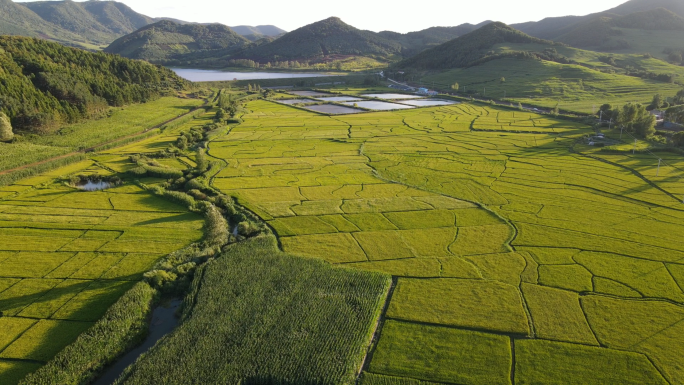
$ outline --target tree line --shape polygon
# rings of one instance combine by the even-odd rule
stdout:
[[[143,62],[103,53],[93,53],[38,39],[8,36],[1,36],[0,41],[0,111],[8,117],[14,130],[38,133],[44,133],[65,123],[72,123],[82,119],[102,116],[110,106],[121,106],[132,103],[140,103],[155,99],[166,93],[187,88],[189,84],[170,70]]]

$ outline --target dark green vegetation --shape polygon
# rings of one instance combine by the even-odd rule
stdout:
[[[576,47],[594,49],[607,52],[651,54],[663,58],[668,58],[667,49],[680,49],[681,41],[684,37],[683,19],[684,13],[684,6],[679,0],[631,0],[617,7],[603,12],[582,16],[553,17],[536,22],[516,24],[513,27],[531,35],[540,38],[564,42]]]
[[[106,51],[132,58],[138,58],[170,65],[190,65],[202,67],[232,67],[300,69],[304,68],[323,69],[355,69],[373,67],[415,54],[431,46],[437,45],[474,30],[490,22],[485,22],[478,25],[465,24],[455,27],[434,27],[421,31],[402,34],[387,31],[376,33],[357,29],[343,22],[338,18],[332,17],[279,36],[277,27],[261,28],[269,33],[259,34],[258,27],[236,27],[236,32],[245,37],[239,39],[226,27],[186,24],[182,26],[169,21],[146,27],[113,43]],[[206,31],[211,27],[212,33]],[[255,41],[251,45],[248,40]]]
[[[144,27],[162,20],[170,20],[175,23],[202,26],[195,23],[189,23],[179,20],[163,18],[153,18],[137,13],[125,4],[114,1],[105,1],[91,0],[80,2],[67,0],[63,1],[36,1],[15,3],[10,0],[0,0],[0,35],[15,35],[40,38],[55,41],[65,45],[91,50],[99,50],[106,47],[117,39]],[[254,27],[248,26],[233,27],[236,33],[244,36],[252,42],[262,38],[279,36],[286,31],[271,25],[263,25]]]
[[[230,29],[252,41],[254,41],[265,38],[274,38],[286,33],[288,32],[275,26],[271,25],[247,26],[243,25],[241,26],[234,26],[230,27]]]
[[[402,48],[400,44],[383,38],[372,32],[359,30],[343,22],[338,18],[332,17],[327,19],[311,24],[288,33],[273,42],[252,48],[238,55],[241,58],[252,59],[261,62],[309,59],[322,60],[340,55],[361,55],[382,58],[387,58],[400,53]]]
[[[181,65],[191,63],[195,65],[200,64],[202,58],[209,56],[214,58],[228,55],[249,44],[249,40],[233,31],[228,27],[221,24],[202,25],[198,24],[179,24],[165,20],[147,26],[133,33],[120,38],[106,48],[105,52],[117,54],[129,58],[146,60],[155,63],[161,63],[169,65]]]
[[[89,52],[38,39],[6,36],[0,38],[0,91],[0,110],[9,116],[15,131],[44,132],[53,130],[65,123],[73,123],[81,119],[101,116],[108,111],[109,107],[149,101],[169,93],[184,89],[188,86],[187,82],[176,76],[172,71],[145,63],[107,54]]]
[[[447,92],[457,92],[465,96],[471,95],[484,98],[503,99],[517,103],[521,102],[552,109],[558,105],[560,110],[594,114],[600,105],[607,102],[617,105],[623,105],[629,102],[649,103],[655,94],[667,95],[670,99],[681,89],[684,79],[684,67],[674,65],[648,55],[606,54],[574,48],[563,44],[534,38],[501,23],[492,23],[466,35],[420,53],[395,65],[393,69],[406,71],[405,78],[420,80],[426,85]]]
[[[137,13],[122,3],[111,1],[88,1],[84,2],[64,1],[50,1],[14,3],[10,0],[1,0],[0,5],[0,34],[18,35],[33,37],[38,37],[88,49],[97,49],[110,43],[118,37],[134,31],[155,21],[151,18]]]
[[[354,384],[390,283],[387,275],[334,268],[321,261],[290,256],[279,251],[274,236],[262,236],[229,247],[222,256],[207,265],[197,277],[190,299],[193,305],[187,308],[183,323],[170,337],[139,359],[117,383],[122,384],[147,384],[154,383],[177,384],[197,383],[210,384],[240,383],[249,384],[281,383]]]
[[[401,62],[396,66],[420,69],[443,69],[467,67],[482,64],[484,60],[492,60],[500,57],[491,54],[491,48],[498,44],[541,44],[553,46],[553,42],[538,39],[525,34],[499,22],[493,22],[465,35],[433,48],[427,50],[411,58]]]
[[[476,25],[468,23],[453,27],[432,27],[424,30],[402,34],[390,31],[382,31],[377,34],[387,39],[399,42],[403,46],[402,54],[405,56],[411,56],[431,46],[438,45],[475,30],[491,22],[492,21],[486,21]]]

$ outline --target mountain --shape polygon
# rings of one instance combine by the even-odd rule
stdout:
[[[475,26],[468,23],[453,27],[432,27],[424,30],[402,34],[390,31],[383,31],[378,33],[379,36],[389,40],[395,41],[401,44],[403,48],[402,53],[405,57],[411,56],[432,46],[438,45],[475,30],[487,24],[491,23],[491,21],[486,21]]]
[[[661,58],[666,58],[666,51],[681,48],[681,41],[684,37],[681,27],[684,16],[684,2],[680,0],[631,0],[614,8],[605,11],[584,16],[571,16],[547,18],[537,22],[531,22],[511,25],[515,28],[532,36],[540,38],[560,41],[581,48],[590,48],[608,52],[625,53],[650,53]]]
[[[187,87],[187,83],[170,70],[141,61],[130,60],[119,56],[100,53],[93,53],[40,39],[0,35],[0,111],[8,115],[15,130],[42,133],[63,124],[101,115],[107,112],[109,106],[120,106],[126,104],[144,102],[158,97],[162,94]]]
[[[386,58],[401,53],[402,47],[400,43],[385,38],[373,32],[360,30],[345,23],[338,18],[333,17],[308,25],[288,33],[269,43],[249,48],[238,54],[239,58],[264,62],[290,60],[319,60],[324,61],[328,59],[343,56],[362,56],[380,58]]]
[[[153,19],[137,13],[127,6],[121,3],[106,1],[95,1],[77,2],[67,0],[63,1],[52,1],[28,2],[22,4],[34,12],[44,20],[96,44],[106,44],[122,35],[130,33],[148,24],[152,23]]]
[[[178,24],[168,20],[164,20],[147,26],[116,40],[103,51],[134,59],[141,59],[156,63],[161,63],[185,61],[190,61],[202,56],[223,56],[248,44],[250,42],[223,24]]]
[[[631,47],[630,39],[626,38],[625,34],[629,32],[624,30],[667,31],[684,31],[684,18],[664,8],[636,12],[624,16],[602,17],[594,19],[581,23],[566,33],[555,39],[576,47],[597,49],[607,51],[614,49],[627,48]]]
[[[0,0],[0,34],[5,35],[17,35],[33,37],[38,37],[66,43],[77,40],[83,40],[80,36],[65,30],[44,20],[34,12],[21,4],[14,3],[10,0]]]
[[[243,36],[247,36],[252,35],[261,36],[276,37],[288,32],[275,26],[271,25],[249,26],[234,26],[230,28],[237,33]]]
[[[105,47],[124,35],[130,34],[146,26],[165,20],[170,20],[177,24],[210,25],[208,24],[191,23],[179,20],[166,18],[152,18],[138,13],[126,5],[115,1],[103,1],[93,0],[77,2],[71,0],[26,2],[15,3],[10,0],[0,0],[0,34],[43,38],[71,46],[92,50],[97,50]],[[233,27],[241,34],[254,41],[264,38],[276,37],[286,32],[272,24],[253,27],[247,26]]]
[[[404,60],[397,64],[397,67],[431,70],[469,67],[489,57],[495,57],[491,50],[498,44],[508,43],[519,44],[540,44],[552,47],[555,43],[530,36],[514,29],[506,24],[498,22],[493,22],[474,31],[440,45],[424,51],[413,57]]]
[[[605,13],[621,15],[627,15],[632,13],[646,11],[659,8],[664,8],[680,16],[684,17],[684,3],[680,0],[631,0],[629,1],[609,10],[605,11]]]

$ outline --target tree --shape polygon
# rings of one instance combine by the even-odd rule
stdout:
[[[11,141],[14,137],[14,135],[10,120],[3,112],[0,112],[0,142],[6,142]]]
[[[649,107],[650,110],[658,109],[662,107],[663,105],[663,98],[661,94],[655,94],[652,101],[651,105]]]
[[[673,100],[673,104],[676,105],[680,105],[684,104],[684,89],[682,90],[680,90],[676,95]]]
[[[460,87],[459,83],[455,82],[457,83],[455,83],[450,87],[453,89],[457,91],[458,92]]]
[[[523,109],[523,107],[521,103],[519,101],[518,105],[518,109],[522,111]]]
[[[505,83],[506,81],[505,77],[501,77],[500,80],[501,83]]]
[[[645,106],[638,103],[627,103],[620,111],[618,118],[618,124],[639,136],[646,137],[653,135],[655,132],[656,117],[646,110]]]
[[[669,54],[669,57],[668,57],[671,62],[678,64],[682,63],[682,54],[678,52],[673,52]]]
[[[559,103],[557,103],[552,111],[552,115],[557,116],[561,113],[560,112]]]
[[[199,149],[197,153],[195,161],[196,161],[196,170],[201,173],[205,172],[208,168],[209,164],[206,158],[205,152],[203,149]]]
[[[214,120],[217,122],[222,122],[226,117],[226,113],[223,108],[219,108],[215,116]]]
[[[680,131],[682,132],[678,132],[673,135],[672,140],[675,146],[682,147],[684,147],[684,131]]]

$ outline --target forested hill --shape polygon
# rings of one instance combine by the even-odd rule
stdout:
[[[535,37],[563,42],[579,48],[588,48],[607,52],[630,53],[648,53],[665,58],[664,51],[673,49],[682,50],[681,43],[684,38],[684,31],[681,27],[684,16],[684,0],[631,0],[614,8],[605,11],[584,16],[572,16],[547,18],[537,22],[513,24],[512,27]]]
[[[13,129],[39,133],[49,131],[63,123],[73,122],[105,113],[109,106],[121,106],[125,104],[143,102],[156,98],[161,95],[188,87],[188,83],[175,75],[172,71],[143,62],[103,53],[92,53],[39,39],[7,36],[0,36],[0,110],[10,117]]]
[[[491,21],[486,21],[476,25],[467,23],[452,27],[433,27],[418,31],[401,34],[396,32],[386,31],[379,32],[378,35],[389,40],[395,41],[401,44],[403,48],[402,54],[406,57],[412,56],[417,53],[422,51],[427,48],[438,45],[473,31],[487,24],[491,23]]]
[[[225,55],[232,50],[236,50],[248,44],[249,40],[231,30],[230,28],[221,24],[180,24],[164,20],[154,24],[148,25],[133,33],[117,39],[104,52],[114,53],[130,58],[146,60],[157,63],[166,63],[171,60],[190,60],[200,55],[211,55],[215,53],[221,56]]]
[[[562,35],[555,39],[576,47],[589,48],[611,48],[611,43],[614,47],[616,42],[611,42],[611,38],[621,38],[624,34],[623,29],[633,29],[649,31],[684,31],[684,18],[664,8],[659,8],[651,10],[637,12],[623,16],[606,17],[602,17],[581,23]],[[625,41],[622,45],[630,45],[629,41]],[[684,32],[681,37],[684,38]]]
[[[240,26],[231,26],[230,28],[237,33],[243,36],[262,36],[275,37],[286,33],[286,31],[273,25],[269,25],[249,26],[244,25]]]
[[[262,62],[288,60],[314,60],[339,55],[361,56],[386,57],[401,53],[402,47],[400,43],[386,39],[373,32],[360,30],[345,23],[337,17],[333,17],[311,24],[288,33],[272,42],[247,49],[239,54],[240,58],[256,60]]]
[[[493,22],[472,32],[430,49],[397,64],[398,67],[432,70],[456,68],[461,68],[476,64],[489,56],[491,50],[495,45],[503,43],[516,43],[520,44],[531,43],[552,45],[556,43],[532,37],[499,22]]]
[[[72,41],[82,39],[77,35],[65,30],[42,19],[35,13],[23,5],[14,3],[10,0],[0,0],[0,35],[16,35],[38,37],[68,43]]]
[[[107,45],[120,36],[130,33],[146,25],[155,22],[152,18],[139,14],[124,4],[113,1],[98,1],[92,0],[83,2],[65,1],[49,1],[14,3],[10,0],[0,0],[0,35],[16,35],[41,38],[56,41],[68,45],[91,49]]]

